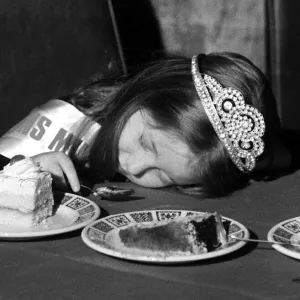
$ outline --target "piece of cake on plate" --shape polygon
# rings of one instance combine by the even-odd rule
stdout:
[[[227,243],[227,238],[228,234],[220,215],[217,213],[207,213],[203,215],[196,215],[182,217],[178,217],[172,220],[158,221],[156,222],[136,224],[119,230],[119,241],[120,245],[123,249],[126,248],[155,253],[165,255],[183,255],[200,254],[212,251],[219,248]]]
[[[54,202],[52,188],[52,179],[50,173],[42,171],[39,165],[29,158],[25,158],[14,162],[13,160],[0,171],[0,224],[11,225],[23,227],[32,227],[38,225],[52,215],[53,206]]]

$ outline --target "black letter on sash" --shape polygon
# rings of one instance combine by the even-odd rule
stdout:
[[[70,147],[71,141],[73,138],[73,134],[68,134],[67,131],[61,128],[53,140],[48,147],[50,150],[57,151],[63,151],[65,152]],[[54,148],[55,146],[55,150]]]
[[[50,126],[52,122],[47,118],[45,116],[41,116],[37,122],[36,127],[37,125],[37,128],[33,128],[30,133],[30,137],[38,141],[42,138],[45,133],[45,126],[48,127]]]

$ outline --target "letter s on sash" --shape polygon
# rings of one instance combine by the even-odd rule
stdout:
[[[46,118],[45,116],[41,116],[37,122],[36,124],[37,128],[33,128],[30,132],[30,137],[37,141],[41,140],[41,139],[45,133],[45,127],[49,127],[51,124],[52,123],[50,119]]]

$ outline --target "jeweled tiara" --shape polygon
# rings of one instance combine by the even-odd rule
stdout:
[[[196,55],[192,57],[192,74],[194,83],[198,94],[200,98],[205,111],[216,133],[226,148],[232,160],[238,168],[240,170],[245,173],[252,171],[256,164],[256,157],[260,156],[264,150],[264,141],[260,138],[264,135],[265,129],[265,123],[262,114],[255,108],[245,103],[242,93],[235,89],[228,87],[224,88],[220,83],[210,76],[200,73]],[[210,91],[214,93],[212,98]]]

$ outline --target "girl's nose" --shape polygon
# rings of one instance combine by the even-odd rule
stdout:
[[[136,176],[142,173],[148,169],[155,167],[155,159],[153,154],[142,151],[134,154],[128,154],[126,158],[126,154],[122,155],[121,154],[119,160],[121,167],[128,173]]]

